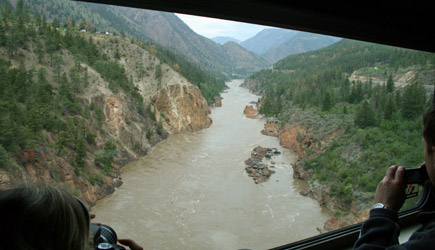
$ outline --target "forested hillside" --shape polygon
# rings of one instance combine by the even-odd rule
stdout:
[[[70,26],[77,26],[79,30],[85,30],[91,33],[95,33],[96,31],[107,32],[124,37],[134,37],[141,40],[172,48],[190,61],[200,66],[203,71],[209,71],[219,75],[223,75],[227,77],[233,74],[242,75],[248,75],[265,67],[269,64],[265,60],[253,53],[251,53],[239,46],[235,49],[229,50],[225,47],[215,43],[211,40],[197,34],[179,19],[175,14],[171,13],[107,5],[65,0],[25,0],[29,11],[33,14],[40,15],[43,19],[56,24],[60,23]],[[9,2],[14,6],[16,1],[10,0],[0,0],[0,3]]]
[[[185,118],[178,112],[179,117],[173,117],[172,113],[159,112],[151,100],[153,96],[168,89],[184,86],[185,96],[199,99],[180,101],[171,108],[176,109],[178,105],[187,105],[182,109],[194,112],[196,108],[203,108],[198,119],[192,112],[188,114],[195,122],[202,118],[201,124],[187,123],[187,130],[201,129],[209,123],[207,104],[200,92],[193,84],[198,86],[211,104],[225,86],[224,80],[202,70],[197,66],[170,49],[136,39],[103,34],[92,34],[80,31],[80,24],[69,23],[68,19],[49,22],[41,15],[32,16],[26,3],[18,0],[15,8],[7,3],[2,5],[0,11],[0,126],[0,187],[26,183],[48,183],[66,186],[90,203],[110,192],[119,184],[119,168],[129,161],[145,154],[149,148],[166,137],[174,125],[179,129]],[[206,107],[197,107],[203,100]]]
[[[371,204],[372,196],[377,184],[385,174],[386,168],[393,164],[409,167],[416,167],[424,161],[421,140],[422,125],[421,118],[423,112],[432,102],[432,96],[435,80],[435,55],[427,53],[349,40],[344,40],[321,50],[290,56],[280,61],[270,69],[260,71],[245,81],[245,86],[262,95],[258,110],[267,117],[274,117],[280,122],[282,131],[286,129],[297,128],[296,147],[302,149],[300,153],[301,160],[295,165],[310,175],[311,187],[320,187],[330,196],[341,201],[333,207],[337,214],[347,214],[351,211],[359,211]]]

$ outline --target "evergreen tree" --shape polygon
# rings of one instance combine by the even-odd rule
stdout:
[[[322,111],[328,111],[333,107],[334,103],[329,92],[327,91],[324,97],[322,104]]]
[[[41,63],[42,63],[42,59],[43,60],[45,55],[44,51],[42,47],[42,45],[39,39],[36,41],[36,45],[35,52],[38,58],[38,62]]]
[[[401,109],[402,115],[405,119],[412,120],[421,115],[423,111],[426,102],[426,98],[424,88],[419,84],[411,84],[407,86],[406,86],[403,94],[402,101],[402,107]]]
[[[387,102],[384,110],[384,114],[383,118],[387,120],[391,120],[395,111],[396,111],[396,104],[394,98],[392,94],[391,93],[388,97],[388,101]]]
[[[10,56],[14,56],[17,50],[17,43],[18,37],[17,39],[18,30],[16,26],[12,26],[9,33],[6,37],[6,44],[8,53]]]
[[[395,87],[394,86],[394,82],[392,78],[392,75],[390,74],[387,81],[387,92],[389,93],[393,92]]]
[[[395,91],[395,102],[397,106],[401,106],[400,105],[402,101],[401,95],[401,91],[400,90],[396,90],[398,91]]]
[[[77,165],[77,167],[82,168],[86,167],[85,166],[86,151],[84,138],[80,136],[77,138],[76,145],[76,154],[75,161]]]
[[[7,25],[3,22],[0,22],[0,46],[5,46],[6,44],[7,39],[6,36],[6,29],[5,25]]]
[[[359,80],[357,83],[353,84],[352,88],[351,89],[351,93],[350,93],[348,102],[357,104],[361,102],[364,98],[364,94],[362,86],[362,84]]]
[[[342,110],[343,114],[348,114],[348,112],[347,105],[344,105],[343,108],[343,112]]]
[[[363,105],[357,110],[354,121],[356,125],[362,128],[370,127],[378,125],[377,124],[376,117],[376,113],[375,111],[370,104],[366,101],[364,101]]]
[[[12,8],[9,2],[10,1],[6,1],[6,2],[2,4],[0,11],[1,19],[3,23],[5,23],[12,18]]]

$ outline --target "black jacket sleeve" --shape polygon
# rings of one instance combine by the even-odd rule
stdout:
[[[398,220],[397,213],[384,209],[374,209],[370,211],[370,218],[362,225],[360,237],[355,243],[354,248],[359,250],[366,249],[386,249],[390,250],[405,249],[414,249],[418,250],[425,249],[435,249],[435,212],[422,212],[416,216],[422,225],[422,226],[413,233],[408,241],[400,245],[398,241],[398,236],[400,232],[397,222]]]
[[[391,249],[403,249],[403,247],[399,245],[398,236],[400,232],[400,228],[397,224],[398,218],[397,213],[386,209],[372,209],[370,212],[370,216],[368,220],[364,222],[361,229],[360,238],[355,242],[354,249],[362,250],[363,249],[385,249],[391,246],[395,247]]]

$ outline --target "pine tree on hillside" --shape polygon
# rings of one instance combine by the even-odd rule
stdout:
[[[372,106],[366,101],[365,101],[361,107],[360,105],[360,107],[356,113],[354,123],[355,121],[355,125],[359,126],[360,128],[364,128],[374,126],[376,126],[377,123],[376,118],[376,113]]]
[[[334,103],[334,101],[333,101],[329,92],[326,92],[326,93],[323,100],[322,105],[322,111],[328,111],[333,107]]]
[[[364,98],[364,94],[362,86],[362,84],[359,80],[358,82],[353,84],[351,90],[351,92],[349,96],[348,102],[351,103],[357,104],[361,102]]]
[[[393,92],[395,87],[394,86],[394,82],[392,78],[392,75],[390,74],[388,79],[387,82],[387,92],[389,93]]]
[[[395,111],[396,111],[396,104],[394,98],[392,94],[390,94],[387,101],[384,112],[384,119],[389,120],[391,120]]]
[[[416,118],[417,117],[422,113],[426,103],[426,98],[424,88],[419,84],[412,84],[407,86],[406,85],[404,92],[403,91],[402,104],[402,109],[401,107],[402,116],[406,119],[411,120]]]

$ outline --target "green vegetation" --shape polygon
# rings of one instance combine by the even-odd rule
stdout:
[[[129,100],[127,104],[132,117],[124,117],[127,124],[140,121],[145,124],[146,138],[154,143],[166,134],[162,124],[156,121],[156,115],[149,105],[145,105],[141,93],[129,77],[125,68],[120,62],[123,56],[118,49],[111,55],[99,41],[95,42],[95,36],[79,30],[97,31],[98,25],[109,25],[101,22],[95,27],[92,22],[83,19],[79,22],[81,16],[67,15],[63,12],[58,14],[69,18],[51,17],[52,23],[47,22],[44,15],[37,13],[32,16],[29,10],[34,11],[46,5],[45,1],[33,0],[30,7],[22,0],[18,0],[15,9],[7,2],[0,7],[0,169],[9,171],[28,162],[46,164],[52,177],[58,181],[62,181],[57,166],[52,166],[43,158],[49,155],[63,159],[73,167],[75,174],[83,176],[93,185],[101,182],[104,176],[113,174],[114,157],[128,155],[124,149],[117,149],[118,145],[105,128],[106,110],[98,96],[90,98],[87,94],[91,83],[95,83],[95,71],[103,78],[112,92]],[[158,81],[164,77],[163,63],[166,63],[199,87],[210,104],[225,86],[224,79],[203,71],[193,63],[169,49],[146,43],[131,37],[130,41],[139,44],[153,55],[158,56],[162,64],[152,69],[145,69],[144,64],[135,66],[142,69],[138,72],[141,76],[153,74]],[[66,11],[71,4],[67,1],[53,0],[54,4],[49,11],[60,8]],[[102,15],[111,16],[111,7],[92,5],[92,8],[100,8],[106,10]],[[144,152],[142,144],[135,141],[133,150]],[[109,42],[118,43],[123,40],[113,36]],[[77,9],[70,12],[75,14]],[[88,74],[93,74],[91,79]]]
[[[105,143],[104,147],[104,151],[97,154],[94,162],[98,167],[102,168],[104,174],[108,175],[112,173],[112,165],[113,159],[118,153],[116,149],[116,146],[111,143],[110,141]]]
[[[65,29],[56,29],[60,24],[60,20],[55,20],[51,23],[45,22],[45,18],[39,15],[31,16],[28,7],[22,0],[18,0],[15,11],[8,3],[2,5],[0,12],[0,51],[7,56],[0,58],[0,168],[7,169],[11,167],[16,160],[17,155],[24,159],[18,159],[18,163],[40,158],[43,150],[50,148],[58,157],[62,157],[74,167],[76,174],[82,174],[91,179],[87,169],[87,160],[96,148],[95,142],[97,135],[91,132],[101,130],[104,122],[104,115],[100,107],[95,107],[93,103],[87,106],[87,101],[81,98],[85,89],[88,85],[88,67],[82,67],[83,63],[97,71],[109,84],[109,88],[114,92],[123,92],[133,101],[139,113],[146,117],[142,97],[135,86],[128,78],[123,67],[116,62],[108,60],[108,56],[101,51],[91,38],[76,31],[77,27],[69,27],[69,23],[64,25]],[[104,174],[110,174],[113,157],[117,155],[115,146],[111,143],[106,143],[103,151],[95,157],[95,164],[103,169]],[[24,62],[31,61],[33,54],[37,62],[30,68],[26,68]],[[46,142],[47,134],[52,138],[52,142]],[[18,66],[12,64],[13,59],[20,62]],[[25,57],[30,57],[25,60],[20,59]]]
[[[432,70],[435,66],[435,55],[428,53],[347,40],[342,41],[320,50],[288,57],[279,62],[271,69],[263,70],[249,77],[256,83],[253,90],[263,95],[260,112],[267,116],[275,116],[283,123],[299,123],[310,127],[315,143],[320,143],[322,136],[336,129],[343,131],[335,140],[326,147],[319,147],[313,151],[309,150],[305,152],[305,168],[314,170],[314,179],[330,188],[330,194],[350,203],[361,192],[373,192],[385,173],[387,167],[393,164],[416,168],[423,160],[423,152],[421,142],[421,117],[423,112],[431,103],[429,96],[434,87],[428,86],[427,94],[424,85],[429,84],[417,76],[412,84],[402,87],[394,86],[394,75],[411,70],[419,71]],[[371,78],[366,81],[349,81],[349,76],[355,71]],[[372,79],[385,79],[375,84]],[[295,116],[295,110],[303,113]],[[305,121],[297,117],[305,117]]]

